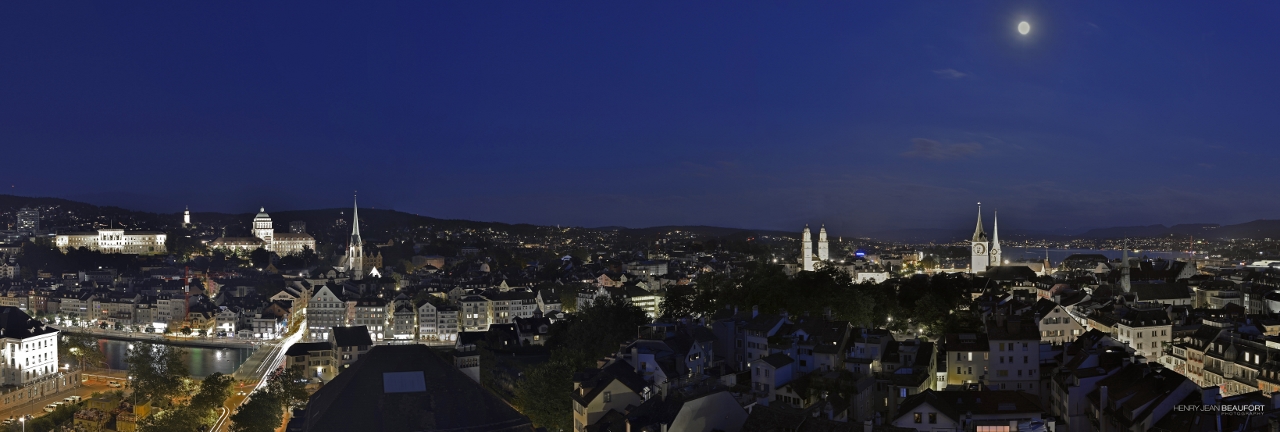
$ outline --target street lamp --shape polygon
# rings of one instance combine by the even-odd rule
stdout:
[[[23,432],[25,432],[25,420],[26,420],[25,416],[24,416],[20,418],[19,421],[22,425],[22,428]]]

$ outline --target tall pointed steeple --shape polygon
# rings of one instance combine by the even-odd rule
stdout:
[[[998,240],[998,210],[993,215],[993,230],[990,245],[990,266],[999,266],[1003,264],[1002,262],[1001,249]]]
[[[989,241],[984,230],[982,219],[981,206],[978,202],[978,215],[976,227],[972,239],[973,242],[984,242]]]
[[[358,209],[358,197],[353,196],[353,218],[352,223],[353,227],[351,236],[350,236],[347,256],[348,260],[348,275],[354,279],[362,279],[364,270],[363,267],[363,251],[362,242],[359,230]]]
[[[971,242],[971,261],[970,272],[974,274],[983,273],[991,263],[991,257],[988,250],[989,245],[987,236],[984,230],[982,220],[981,203],[978,203],[978,215],[976,227]]]

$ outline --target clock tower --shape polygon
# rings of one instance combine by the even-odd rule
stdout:
[[[982,221],[981,206],[979,202],[979,209],[977,223],[971,242],[971,273],[976,274],[987,271],[986,270],[990,261],[988,238],[984,230]]]

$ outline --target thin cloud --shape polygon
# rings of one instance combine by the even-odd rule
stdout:
[[[913,139],[912,147],[901,155],[908,158],[919,158],[935,160],[950,160],[959,159],[975,155],[981,151],[984,147],[979,143],[968,143],[946,144],[933,140],[921,138]]]
[[[951,68],[935,70],[932,72],[939,77],[945,79],[959,79],[963,78],[972,77],[972,74],[962,72]]]

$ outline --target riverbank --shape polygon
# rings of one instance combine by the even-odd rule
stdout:
[[[224,348],[255,349],[262,346],[263,342],[238,339],[198,338],[188,338],[174,337],[152,334],[129,333],[116,331],[75,327],[62,327],[58,329],[64,333],[85,335],[105,339],[128,341],[159,343],[177,346],[204,348]]]

